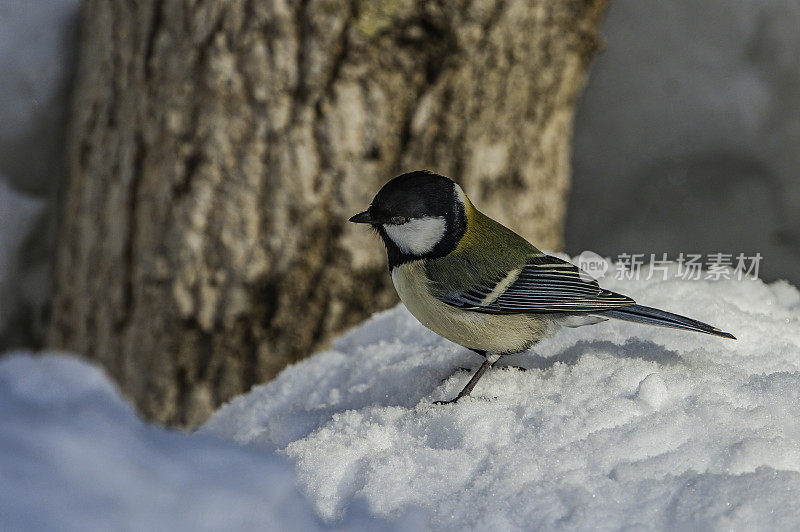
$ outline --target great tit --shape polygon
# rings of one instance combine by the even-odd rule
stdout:
[[[470,393],[485,371],[502,356],[524,351],[563,326],[573,327],[597,323],[608,318],[694,331],[734,339],[733,335],[693,319],[637,304],[629,297],[603,289],[571,263],[545,254],[514,232],[477,210],[459,185],[446,177],[426,171],[414,171],[394,178],[381,188],[367,210],[351,217],[350,222],[369,224],[381,236],[386,248],[392,281],[401,300],[414,317],[432,331],[485,357],[484,362],[461,392],[451,402],[455,402]]]

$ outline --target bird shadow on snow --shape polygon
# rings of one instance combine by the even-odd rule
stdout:
[[[467,366],[471,375],[477,367],[478,356],[466,350],[457,352],[433,364],[410,363],[402,349],[397,349],[394,354],[396,358],[369,372],[374,378],[367,379],[349,363],[343,356],[341,362],[330,366],[309,386],[289,386],[290,382],[297,383],[297,377],[291,374],[303,369],[302,364],[285,372],[272,383],[259,388],[224,408],[222,416],[216,415],[203,430],[226,435],[235,439],[237,433],[246,432],[252,445],[274,451],[285,448],[289,443],[303,438],[324,426],[336,416],[351,411],[361,411],[365,419],[382,420],[382,409],[396,407],[414,410],[421,403],[429,403],[436,399],[448,399],[444,395],[452,392],[445,383],[460,373],[459,382],[468,378],[462,372]],[[498,367],[498,371],[508,366],[519,366],[529,370],[546,370],[559,363],[571,366],[578,364],[583,357],[594,356],[612,363],[614,359],[636,358],[665,365],[681,364],[682,360],[678,353],[649,341],[630,339],[622,344],[604,340],[580,341],[545,358],[530,351],[504,357]]]
[[[605,358],[609,356],[617,358],[636,358],[665,365],[680,364],[682,360],[679,353],[652,342],[635,339],[629,339],[623,344],[602,340],[582,340],[552,356],[546,357],[539,356],[533,351],[505,356],[497,367],[520,366],[525,369],[532,369],[541,370],[548,369],[558,363],[569,365],[576,365],[583,356],[592,354]]]
[[[664,366],[682,364],[683,360],[678,353],[653,342],[636,339],[629,339],[623,344],[605,340],[581,340],[551,356],[543,357],[532,350],[502,357],[497,366],[489,371],[493,371],[510,369],[540,371],[547,370],[560,363],[570,366],[578,364],[584,356],[593,356],[610,362],[614,359],[638,359],[659,364]],[[441,385],[461,373],[467,373],[471,376],[478,367],[461,358],[462,363],[454,363],[440,381]],[[399,405],[409,407],[416,401],[424,399],[425,395],[411,397],[407,404]]]

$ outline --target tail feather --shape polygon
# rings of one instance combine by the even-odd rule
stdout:
[[[609,310],[604,312],[600,315],[627,321],[672,328],[690,330],[732,339],[736,339],[733,335],[705,323],[689,318],[654,308],[638,305],[632,305]]]

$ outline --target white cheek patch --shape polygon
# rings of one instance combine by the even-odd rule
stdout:
[[[386,233],[402,252],[417,255],[423,255],[429,252],[440,242],[444,235],[446,230],[446,223],[444,217],[423,217],[425,218],[413,219],[401,225],[384,224],[383,227]]]
[[[456,196],[457,200],[461,203],[461,205],[465,207],[467,202],[467,198],[466,195],[461,187],[456,183],[454,183],[455,190],[456,192]]]

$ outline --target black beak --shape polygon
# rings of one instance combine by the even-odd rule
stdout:
[[[353,216],[349,220],[350,222],[357,223],[373,223],[373,219],[368,211],[364,211]]]

